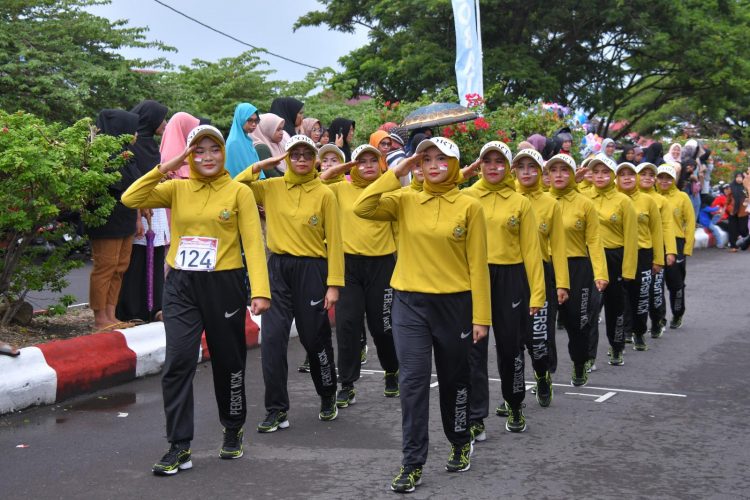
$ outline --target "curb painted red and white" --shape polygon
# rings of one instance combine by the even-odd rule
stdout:
[[[21,349],[21,355],[15,358],[0,356],[0,414],[20,410],[30,406],[56,403],[77,395],[117,385],[146,375],[159,373],[165,359],[165,335],[163,323],[155,322],[126,329],[97,333],[65,340],[51,342]],[[246,346],[250,348],[259,345],[261,317],[251,315],[249,308],[245,320]],[[198,361],[210,360],[210,354],[203,336]]]

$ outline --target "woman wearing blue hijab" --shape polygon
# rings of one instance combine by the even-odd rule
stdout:
[[[253,141],[249,134],[253,132],[259,123],[259,117],[256,107],[248,103],[241,103],[235,109],[233,121],[226,143],[226,156],[225,167],[233,179],[237,175],[251,165],[259,161],[259,158],[254,146]]]

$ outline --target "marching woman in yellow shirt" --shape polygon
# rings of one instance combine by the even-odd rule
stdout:
[[[469,424],[471,373],[470,364],[471,345],[486,337],[490,320],[490,296],[486,225],[482,207],[477,200],[459,191],[457,185],[460,176],[458,147],[450,140],[439,137],[421,141],[414,156],[404,160],[367,187],[354,205],[354,213],[368,220],[399,221],[400,231],[397,246],[398,257],[391,284],[394,289],[392,312],[394,341],[400,366],[399,377],[403,426],[402,467],[390,486],[396,492],[411,492],[419,484],[428,449],[429,398],[432,355],[434,351],[439,388],[440,405],[444,433],[452,445],[446,469],[450,472],[467,471],[470,466],[471,440]],[[420,162],[424,177],[423,192],[402,188],[399,179]]]
[[[597,318],[602,308],[606,309],[606,331],[609,344],[609,365],[620,366],[624,364],[623,353],[625,343],[624,312],[626,296],[623,280],[634,280],[636,271],[638,254],[638,228],[637,219],[633,203],[628,196],[618,192],[614,181],[617,168],[616,163],[604,155],[598,155],[587,164],[592,172],[595,191],[592,200],[599,216],[599,235],[606,254],[609,286],[602,293],[603,297],[596,314]],[[593,366],[597,350],[599,333],[597,320],[592,325],[589,347],[589,359]]]
[[[629,196],[633,202],[638,222],[638,254],[636,275],[634,280],[625,283],[625,287],[628,299],[626,303],[625,330],[625,335],[633,335],[634,350],[645,351],[647,347],[644,337],[647,331],[650,294],[652,283],[652,277],[660,272],[664,265],[664,248],[662,227],[660,211],[653,198],[639,191],[636,168],[632,163],[625,162],[618,165],[617,170],[617,185],[620,192]]]
[[[180,155],[154,168],[134,183],[122,196],[122,203],[131,208],[172,208],[171,227],[172,243],[166,260],[171,269],[166,278],[163,305],[163,318],[166,335],[166,351],[162,385],[170,450],[151,469],[157,475],[170,475],[192,467],[190,443],[193,437],[193,404],[192,383],[197,364],[201,335],[205,328],[207,344],[211,353],[215,392],[221,422],[224,427],[224,442],[219,455],[224,459],[240,458],[243,453],[242,441],[246,410],[244,377],[246,356],[245,320],[248,291],[245,284],[245,270],[240,249],[246,254],[252,295],[251,312],[259,315],[270,307],[270,292],[258,212],[252,190],[232,181],[224,166],[224,139],[216,128],[204,124],[192,130],[187,139],[187,149]],[[190,179],[163,181],[167,175],[181,168],[186,157],[190,167]]]
[[[503,398],[508,408],[506,430],[510,432],[522,432],[527,428],[522,409],[525,392],[523,344],[533,315],[545,304],[545,293],[542,260],[536,220],[530,202],[515,191],[515,182],[510,170],[513,155],[507,145],[499,141],[493,141],[484,145],[479,153],[482,177],[471,187],[463,191],[479,200],[484,210],[488,233],[487,237],[491,295],[492,322]],[[487,362],[489,340],[485,338],[473,345],[471,354],[472,374],[470,423],[472,439],[483,442],[486,438],[484,421],[489,411],[489,394]],[[548,376],[546,365],[540,376],[545,384]]]
[[[287,351],[292,320],[295,320],[300,339],[309,357],[311,375],[317,392],[321,399],[320,419],[326,421],[335,419],[338,413],[335,402],[337,383],[328,310],[338,301],[338,288],[344,285],[344,266],[338,208],[335,196],[319,179],[315,166],[317,151],[311,138],[295,134],[286,144],[286,155],[265,161],[285,161],[287,168],[284,176],[258,181],[263,162],[256,163],[234,179],[251,187],[259,204],[264,206],[266,213],[268,247],[271,253],[268,264],[274,306],[263,319],[261,351],[265,393],[266,418],[257,426],[258,432],[271,432],[288,427],[289,397],[287,387],[288,370]]]
[[[682,327],[682,319],[686,310],[685,301],[686,256],[692,255],[694,243],[696,220],[695,213],[690,199],[686,193],[677,189],[675,182],[677,174],[673,166],[664,164],[657,168],[657,186],[660,192],[667,200],[673,214],[673,226],[675,234],[677,251],[675,264],[666,268],[665,275],[666,284],[670,294],[670,304],[673,316],[670,326],[671,330]]]
[[[600,237],[599,220],[596,209],[590,199],[577,191],[575,178],[576,164],[572,157],[564,154],[558,154],[549,159],[545,166],[549,173],[551,185],[550,192],[560,205],[565,232],[570,282],[570,290],[569,299],[560,306],[560,312],[569,337],[568,350],[574,365],[571,384],[575,386],[584,386],[588,381],[587,367],[589,338],[592,322],[596,321],[598,301],[594,300],[594,294],[605,290],[608,284],[607,264]]]
[[[393,299],[393,289],[389,283],[394,270],[396,245],[391,222],[366,220],[355,215],[352,207],[365,188],[381,176],[381,152],[373,146],[361,145],[352,152],[352,164],[342,164],[332,167],[321,175],[322,180],[329,176],[335,176],[351,167],[351,182],[345,181],[327,186],[336,194],[339,206],[345,263],[345,286],[341,290],[336,309],[336,333],[338,352],[338,377],[342,386],[336,398],[336,405],[342,408],[356,403],[354,384],[360,377],[361,361],[361,337],[364,333],[365,318],[377,350],[378,357],[385,372],[385,397],[395,397],[399,395],[398,376],[398,363],[393,340],[391,318],[391,306]]]
[[[555,373],[557,365],[557,357],[555,341],[555,323],[558,307],[567,300],[570,284],[565,239],[565,233],[560,206],[552,196],[542,190],[541,178],[544,161],[540,153],[533,149],[523,149],[517,153],[513,160],[512,166],[518,182],[517,190],[530,201],[537,223],[543,262],[546,300],[544,304],[534,316],[526,341],[537,381],[536,397],[541,406],[549,406],[553,396],[550,373]]]
[[[657,168],[654,164],[646,162],[637,166],[639,189],[643,194],[652,197],[660,211],[665,256],[665,263],[667,267],[674,265],[677,253],[672,210],[666,198],[657,192],[654,187],[656,180]],[[664,299],[664,267],[658,273],[654,274],[650,289],[649,314],[651,321],[651,338],[660,338],[663,334],[666,322],[666,305]]]

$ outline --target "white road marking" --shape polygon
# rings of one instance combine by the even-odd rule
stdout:
[[[616,392],[608,392],[595,400],[595,402],[600,403],[605,401],[616,395]]]
[[[431,388],[437,387],[439,383],[437,381],[432,383],[430,385]]]
[[[612,388],[592,386],[587,385],[586,388],[591,389],[619,393],[626,393],[658,396],[687,398],[686,394],[646,391],[618,388]],[[360,373],[367,374],[384,374],[384,370],[368,370],[362,369]],[[570,384],[552,383],[553,386],[570,388]],[[488,381],[500,382],[500,379],[496,378],[489,378]],[[533,385],[530,381],[525,383],[529,386]],[[436,374],[431,374],[432,377],[436,377]]]
[[[572,392],[565,392],[566,395],[572,395],[585,396],[594,397],[598,397],[601,395],[595,394],[578,393]]]

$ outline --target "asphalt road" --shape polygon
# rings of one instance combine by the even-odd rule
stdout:
[[[564,354],[554,381],[555,396],[552,406],[543,410],[527,392],[527,433],[505,433],[502,420],[492,415],[487,421],[488,440],[477,445],[470,472],[447,474],[443,468],[449,449],[441,429],[436,386],[431,400],[430,453],[421,485],[412,498],[747,498],[750,494],[748,420],[750,397],[746,382],[748,349],[750,255],[704,249],[688,261],[687,317],[682,330],[668,330],[663,338],[649,341],[650,350],[640,353],[627,349],[624,367],[611,367],[606,364],[606,341],[602,330],[598,367],[585,388],[569,387],[570,362]],[[151,377],[59,404],[0,417],[0,498],[51,498],[394,498],[388,486],[400,463],[400,402],[382,397],[382,374],[366,372],[357,386],[357,404],[340,411],[337,421],[322,423],[317,418],[319,402],[308,374],[298,374],[294,368],[304,355],[296,338],[290,343],[291,428],[271,434],[258,434],[253,429],[263,416],[259,350],[249,351],[247,389],[250,405],[244,458],[230,462],[218,459],[221,431],[213,398],[210,365],[200,365],[196,380],[196,436],[192,446],[194,469],[166,478],[152,476],[150,467],[166,450],[159,377]],[[500,390],[493,358],[491,392],[496,400]],[[366,369],[380,370],[372,349]],[[567,336],[560,332],[563,355]]]

